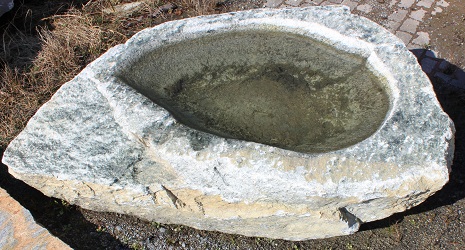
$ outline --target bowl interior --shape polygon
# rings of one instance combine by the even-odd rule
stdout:
[[[148,52],[117,76],[125,82],[170,112],[180,122],[192,128],[224,137],[256,142],[305,153],[319,153],[341,149],[355,144],[371,136],[382,124],[390,108],[389,93],[385,79],[374,74],[367,66],[367,59],[361,56],[345,52],[308,37],[287,32],[262,30],[251,30],[246,31],[211,34],[162,46]]]

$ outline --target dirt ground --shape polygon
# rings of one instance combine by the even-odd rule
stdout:
[[[457,0],[449,1],[450,6],[446,8],[444,12],[440,13],[434,18],[425,23],[425,29],[427,29],[431,35],[431,45],[433,50],[439,52],[438,57],[443,58],[460,68],[465,70],[465,1]]]
[[[59,200],[46,197],[36,190],[9,175],[5,165],[0,165],[0,185],[33,214],[35,220],[74,249],[465,249],[465,91],[444,83],[431,75],[431,80],[442,107],[454,121],[456,128],[456,150],[449,183],[440,191],[415,208],[379,221],[363,224],[359,232],[353,235],[298,242],[257,238],[203,231],[177,225],[167,225],[145,221],[125,215],[88,211]],[[0,18],[3,50],[0,54],[0,68],[6,68],[0,79],[0,111],[0,156],[10,140],[24,127],[25,123],[38,107],[49,98],[58,87],[96,57],[115,44],[123,41],[141,29],[169,20],[197,15],[263,7],[263,2],[259,0],[232,0],[219,3],[203,1],[187,0],[170,3],[161,1],[141,11],[117,19],[103,14],[102,10],[111,6],[113,0],[91,1],[69,1],[49,0],[38,3],[31,1],[18,1],[13,12]],[[103,38],[103,46],[94,47],[87,44],[77,44],[70,53],[77,53],[79,59],[74,66],[62,67],[69,74],[56,76],[51,73],[36,72],[34,66],[46,47],[42,34],[36,27],[47,27],[51,30],[58,30],[60,22],[54,15],[64,18],[71,15],[80,16],[75,12],[67,12],[72,7],[79,11],[89,13],[92,19],[90,28],[102,29],[98,36]],[[451,65],[451,71],[463,71],[465,67],[465,3],[461,0],[450,0],[448,9],[422,24],[431,36],[430,47],[437,52],[437,57],[447,60]],[[15,46],[13,37],[23,33],[22,40],[29,39],[28,47]],[[45,80],[37,81],[38,76],[54,78],[53,86],[41,87]],[[19,105],[18,110],[7,111]],[[89,54],[89,47],[95,53]],[[13,67],[18,70],[5,70]],[[122,3],[131,1],[117,1]]]

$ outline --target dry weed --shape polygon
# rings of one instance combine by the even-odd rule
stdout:
[[[4,148],[25,125],[27,120],[33,115],[38,107],[40,98],[37,93],[35,93],[33,88],[29,88],[25,83],[29,80],[16,69],[12,69],[6,66],[0,71],[0,129],[0,147]]]
[[[61,85],[72,78],[89,63],[114,44],[126,39],[121,36],[116,36],[111,32],[103,30],[93,24],[92,16],[72,8],[67,14],[50,17],[54,29],[50,30],[45,28],[41,29],[38,37],[25,35],[20,32],[10,36],[4,37],[0,57],[0,120],[0,134],[0,148],[4,148],[9,141],[20,132],[28,120],[44,102],[48,100]]]
[[[214,13],[216,5],[217,5],[218,1],[216,0],[180,0],[181,4],[184,8],[192,9],[193,10],[195,15],[204,15]]]
[[[102,31],[97,27],[93,26],[91,18],[75,10],[71,10],[68,14],[54,17],[54,23],[55,29],[52,31],[44,29],[40,32],[40,38],[43,46],[33,63],[34,67],[31,73],[35,75],[46,85],[59,85],[70,79],[75,75],[88,63],[94,59],[101,53],[102,45],[101,41],[102,37]]]

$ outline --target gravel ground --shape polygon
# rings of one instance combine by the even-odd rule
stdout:
[[[406,212],[397,214],[383,220],[362,225],[360,232],[349,236],[334,237],[328,239],[293,242],[202,231],[178,225],[165,225],[152,222],[143,221],[133,217],[119,214],[88,211],[68,204],[60,200],[49,198],[9,175],[6,166],[0,165],[0,186],[5,189],[24,206],[30,210],[37,222],[75,249],[465,249],[465,103],[465,90],[457,88],[446,83],[442,79],[430,74],[438,98],[444,109],[453,120],[456,126],[456,150],[449,183],[440,191],[418,206]],[[420,25],[421,29],[429,33],[431,38],[429,46],[437,52],[434,56],[449,62],[446,72],[457,74],[462,74],[465,65],[465,3],[460,0],[450,0],[450,6],[433,18],[428,19]],[[263,1],[253,1],[225,2],[229,9],[237,10],[263,7]],[[383,14],[390,15],[383,5],[378,5],[380,15],[372,15],[372,21],[384,22]],[[136,29],[128,28],[129,35]],[[428,51],[421,51],[423,55]]]

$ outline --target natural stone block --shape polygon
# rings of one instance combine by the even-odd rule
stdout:
[[[52,235],[44,228],[38,225],[34,220],[30,212],[23,207],[7,193],[4,189],[0,188],[0,249],[58,249],[63,250],[71,248],[60,240]]]
[[[182,224],[201,229],[254,236],[298,240],[349,234],[358,230],[360,223],[381,219],[419,204],[442,187],[447,181],[453,154],[454,127],[450,119],[441,109],[428,78],[422,71],[415,58],[397,37],[367,19],[351,15],[348,7],[331,7],[263,9],[174,21],[141,31],[124,44],[112,48],[59,90],[34,116],[23,131],[6,149],[3,160],[11,174],[46,194],[89,209],[129,214],[164,223]]]

